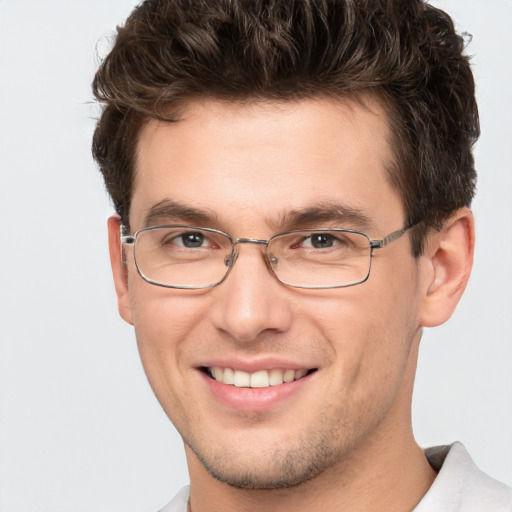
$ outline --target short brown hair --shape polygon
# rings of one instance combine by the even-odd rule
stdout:
[[[450,16],[420,0],[146,0],[133,11],[123,27],[118,27],[114,46],[102,63],[93,81],[94,95],[104,106],[93,137],[93,155],[98,163],[114,205],[124,222],[128,223],[137,140],[142,126],[149,118],[177,121],[179,105],[189,98],[205,96],[231,101],[245,101],[253,99],[292,100],[317,96],[361,96],[370,92],[381,99],[389,118],[395,162],[388,176],[401,193],[407,217],[406,223],[423,222],[412,238],[414,255],[421,254],[423,236],[428,226],[438,226],[459,208],[470,205],[474,193],[476,176],[472,148],[479,134],[478,112],[474,95],[474,81],[462,37],[457,34]]]

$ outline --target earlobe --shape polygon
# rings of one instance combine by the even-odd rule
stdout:
[[[424,257],[427,268],[423,299],[420,314],[420,324],[425,327],[431,327],[439,325],[447,321],[455,309],[466,287],[472,267],[475,235],[474,230],[474,218],[469,208],[462,208],[446,221],[440,231],[429,236],[427,242]]]
[[[128,284],[126,263],[124,263],[120,239],[120,227],[122,223],[119,215],[112,215],[107,221],[108,229],[109,248],[111,265],[118,304],[118,309],[121,316],[125,321],[133,325],[132,312],[130,301],[130,296]]]

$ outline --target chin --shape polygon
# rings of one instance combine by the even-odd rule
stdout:
[[[242,459],[240,453],[226,452],[222,455],[216,454],[201,454],[191,448],[207,472],[217,480],[238,489],[255,490],[266,490],[292,488],[305,483],[322,473],[339,461],[340,454],[320,443],[320,446],[308,445],[285,451],[280,449],[270,453],[262,449],[258,453],[254,452],[251,459],[247,451]]]

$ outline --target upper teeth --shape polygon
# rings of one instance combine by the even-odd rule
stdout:
[[[239,387],[244,387],[261,388],[278,385],[300,379],[306,375],[308,370],[304,369],[295,370],[291,369],[282,369],[262,370],[251,373],[239,370],[235,370],[228,368],[213,367],[208,369],[211,376],[217,381],[222,383]]]

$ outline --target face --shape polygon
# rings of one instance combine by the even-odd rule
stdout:
[[[134,324],[143,365],[156,396],[185,441],[190,466],[205,468],[218,479],[240,488],[272,488],[292,486],[334,469],[373,447],[381,447],[398,440],[409,419],[415,351],[420,335],[418,316],[422,292],[420,262],[412,257],[407,235],[374,254],[370,278],[354,287],[323,290],[292,289],[278,282],[267,267],[261,246],[241,244],[236,263],[224,283],[207,290],[178,290],[154,286],[142,280],[135,268],[131,247],[126,247],[127,289],[120,297],[120,311],[127,321]],[[282,230],[318,227],[339,227],[363,230],[372,238],[380,238],[404,226],[404,210],[397,191],[389,184],[386,168],[392,161],[385,115],[376,103],[369,108],[347,100],[314,99],[297,102],[241,105],[207,101],[189,103],[181,121],[170,125],[151,121],[141,131],[130,221],[132,233],[148,224],[186,224],[219,229],[237,237],[267,239]],[[253,374],[263,378],[263,387],[246,387]],[[241,387],[231,384],[230,370],[239,376]],[[211,373],[222,374],[227,383],[212,378]],[[266,387],[266,373],[277,380]],[[357,213],[343,217],[343,210]]]

